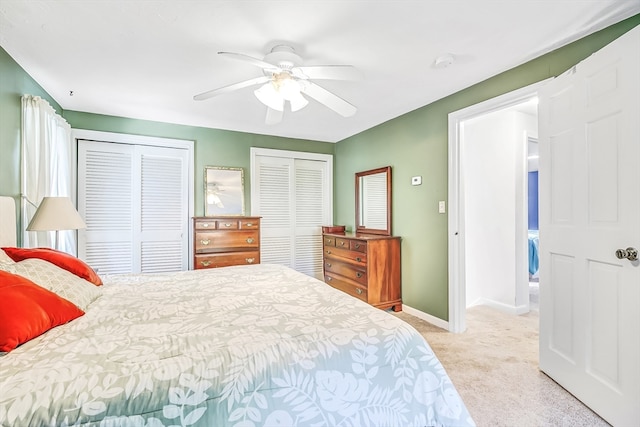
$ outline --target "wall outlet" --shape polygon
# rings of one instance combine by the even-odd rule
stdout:
[[[439,201],[438,206],[438,212],[441,213],[446,213],[445,201]]]
[[[411,180],[411,184],[415,186],[417,185],[421,185],[422,181],[422,180],[421,176],[413,176]]]

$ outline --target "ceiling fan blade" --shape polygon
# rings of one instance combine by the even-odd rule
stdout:
[[[247,62],[264,69],[268,71],[277,72],[282,71],[277,65],[271,64],[265,61],[244,54],[232,52],[219,51],[218,54],[226,56],[230,58]]]
[[[194,96],[193,99],[197,101],[208,99],[212,97],[227,93],[250,86],[265,83],[271,80],[271,78],[267,76],[262,76],[256,78],[233,84],[216,89],[205,92]]]
[[[341,115],[345,117],[353,116],[358,109],[353,105],[334,94],[312,82],[306,81],[302,92]]]
[[[271,108],[267,108],[266,118],[265,119],[265,123],[268,125],[274,125],[279,123],[283,120],[284,110],[280,111]]]
[[[291,70],[296,77],[311,79],[347,80],[358,80],[362,79],[362,73],[354,67],[350,65],[326,65],[322,66],[305,66],[295,67]],[[299,76],[299,72],[303,74]]]

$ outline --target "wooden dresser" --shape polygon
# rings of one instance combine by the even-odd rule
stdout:
[[[395,311],[402,311],[401,285],[400,237],[357,234],[337,234],[323,233],[323,269],[325,281],[330,285],[381,309],[391,308]]]
[[[232,216],[216,217],[193,217],[194,243],[194,269],[213,268],[237,265],[254,264],[260,263],[260,217]]]

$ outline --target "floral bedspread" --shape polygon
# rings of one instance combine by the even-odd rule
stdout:
[[[370,306],[315,279],[279,265],[256,265],[149,275],[126,275],[105,277],[104,294],[89,307],[85,315],[65,325],[56,328],[0,357],[0,426],[233,426],[237,427],[272,426],[467,426],[475,424],[430,346],[411,326],[390,314]]]

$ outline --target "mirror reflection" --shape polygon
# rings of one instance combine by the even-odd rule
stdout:
[[[363,233],[390,235],[391,209],[391,168],[389,166],[362,172],[356,173],[356,231]]]

